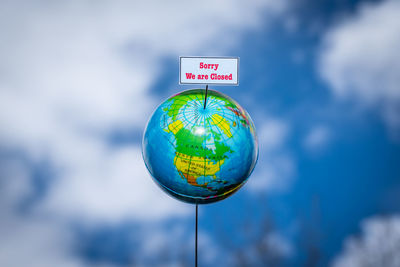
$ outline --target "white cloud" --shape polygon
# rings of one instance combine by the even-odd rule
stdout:
[[[103,194],[95,194],[101,174],[116,170],[118,162],[110,158],[109,154],[119,157],[108,146],[105,134],[116,129],[136,127],[141,130],[156,103],[147,91],[161,71],[159,57],[190,53],[196,53],[227,48],[232,40],[227,41],[228,36],[238,38],[242,30],[259,25],[264,15],[282,12],[284,5],[273,1],[232,2],[226,1],[216,3],[212,2],[199,4],[193,1],[167,3],[162,1],[141,3],[125,1],[116,5],[111,1],[100,1],[94,4],[89,1],[49,3],[45,1],[34,4],[28,1],[24,3],[7,2],[2,4],[0,20],[1,31],[5,37],[0,44],[0,119],[1,131],[0,135],[2,146],[27,152],[34,161],[47,157],[54,166],[63,170],[50,190],[49,207],[58,205],[57,199],[65,199],[73,192],[82,192],[81,187],[93,188],[91,199],[95,203],[103,203]],[[77,193],[71,203],[79,204],[75,212],[85,211],[84,216],[91,216],[91,210],[80,204],[90,200]],[[115,219],[118,214],[123,216],[123,212],[110,212],[96,204],[92,214],[98,217],[101,209],[103,217]],[[143,177],[142,168],[134,168],[130,165],[125,165],[126,173]],[[112,183],[120,178],[109,175],[110,183],[124,192],[123,184]],[[128,211],[132,206],[126,200],[125,207],[118,206],[118,210]],[[133,159],[141,154],[139,149],[134,149],[130,155]],[[140,194],[139,189],[131,194]],[[130,160],[124,160],[124,164],[128,164]],[[136,216],[135,211],[131,210],[132,215]],[[55,191],[59,197],[54,198]]]
[[[325,126],[320,125],[313,127],[305,137],[303,144],[305,148],[311,151],[315,151],[320,149],[324,147],[329,141],[331,137],[331,134],[330,129]]]
[[[181,203],[163,193],[150,178],[142,159],[140,150],[135,146],[110,150],[95,150],[96,154],[82,162],[78,158],[76,162],[71,162],[72,166],[80,166],[72,169],[64,174],[56,181],[44,204],[37,209],[69,218],[74,218],[99,221],[106,219],[111,222],[126,219],[157,220],[173,215],[187,215],[191,210],[189,205]]]
[[[286,140],[288,134],[289,128],[287,124],[283,121],[275,118],[268,118],[263,121],[261,126],[257,128],[257,132],[260,150],[264,150],[271,151],[275,149],[279,149],[283,145]]]
[[[257,128],[258,139],[259,143],[259,158],[254,171],[244,188],[253,192],[265,192],[265,190],[286,190],[294,175],[295,171],[295,164],[292,156],[285,150],[285,146],[289,133],[289,126],[285,121],[274,118],[267,118],[262,121],[261,126]]]
[[[24,259],[36,259],[30,266],[69,266],[84,265],[73,255],[68,254],[70,236],[67,227],[61,226],[69,222],[83,219],[91,223],[105,222],[111,223],[127,219],[160,221],[171,216],[187,216],[187,206],[168,197],[152,182],[143,165],[139,145],[134,143],[124,147],[114,147],[106,137],[109,132],[122,129],[143,129],[146,120],[157,103],[149,90],[164,68],[178,68],[178,66],[162,66],[162,58],[187,54],[225,54],[228,49],[237,44],[244,30],[257,27],[267,19],[284,11],[286,1],[202,1],[149,1],[145,2],[123,1],[116,3],[112,1],[43,1],[36,2],[26,1],[0,1],[0,30],[2,37],[0,44],[0,147],[21,152],[31,165],[46,159],[54,171],[48,181],[45,194],[33,203],[34,207],[24,218],[16,216],[14,208],[26,196],[34,191],[31,170],[19,161],[6,170],[1,169],[1,198],[0,210],[3,223],[7,218],[16,228],[1,223],[1,232],[10,232],[0,243],[0,266],[26,266]],[[8,159],[1,158],[1,163],[7,165]]]
[[[359,7],[355,16],[346,19],[338,23],[328,31],[324,37],[319,66],[321,75],[330,85],[335,95],[341,98],[355,98],[362,106],[379,109],[385,121],[390,128],[395,131],[400,130],[400,62],[398,58],[398,49],[400,45],[400,21],[398,17],[400,10],[400,1],[389,0],[374,4],[364,4]]]
[[[61,224],[47,223],[42,220],[36,221],[30,217],[29,223],[23,218],[13,218],[13,221],[4,222],[0,223],[0,233],[2,237],[0,244],[0,264],[3,266],[19,266],[48,267],[55,266],[68,267],[83,266],[82,262],[68,255],[68,249],[71,245],[72,237],[68,231]]]
[[[333,267],[361,267],[378,266],[395,267],[400,266],[400,217],[395,215],[396,216],[380,217],[374,217],[367,220],[362,223],[362,233],[360,237],[351,237],[347,239],[343,250],[333,262]]]

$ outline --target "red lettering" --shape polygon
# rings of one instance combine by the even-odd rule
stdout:
[[[219,66],[219,64],[205,64],[202,62],[201,61],[199,65],[200,69],[211,69],[217,71]]]
[[[219,75],[215,73],[212,73],[210,77],[212,81],[213,80],[231,80],[233,79],[232,74],[226,75]]]
[[[186,79],[195,79],[195,75],[191,73],[186,73]]]

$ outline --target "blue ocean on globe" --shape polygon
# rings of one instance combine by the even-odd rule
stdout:
[[[254,124],[249,115],[236,101],[221,93],[213,90],[208,90],[206,105],[204,108],[205,89],[193,89],[184,91],[169,98],[156,108],[145,129],[142,145],[143,158],[148,169],[155,182],[170,195],[182,201],[197,204],[205,204],[224,199],[238,190],[247,180],[254,168],[258,157],[258,144]]]

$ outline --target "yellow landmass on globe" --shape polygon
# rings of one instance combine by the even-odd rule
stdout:
[[[183,124],[182,121],[178,120],[177,120],[172,123],[171,122],[168,126],[168,129],[164,129],[164,131],[169,132],[173,132],[173,134],[175,134],[180,130],[183,128]]]
[[[220,166],[224,163],[224,159],[218,161],[214,163],[210,160],[203,157],[193,156],[186,155],[181,153],[177,153],[174,159],[174,163],[181,177],[187,180],[188,183],[194,186],[198,186],[205,187],[208,183],[202,184],[197,184],[197,178],[203,176],[211,176],[215,179],[216,178],[215,174],[220,170]]]
[[[215,114],[211,116],[211,122],[212,124],[217,126],[218,127],[224,132],[226,136],[230,137],[228,138],[232,137],[231,131],[230,130],[230,126],[226,119],[219,115],[219,114]]]

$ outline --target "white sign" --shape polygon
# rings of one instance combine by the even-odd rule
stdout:
[[[238,85],[238,73],[239,57],[180,57],[180,77],[179,84],[205,84],[228,85]]]

